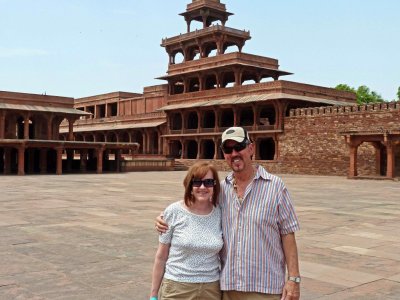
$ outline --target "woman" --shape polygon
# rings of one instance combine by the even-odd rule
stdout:
[[[159,300],[174,299],[190,300],[194,299],[221,300],[221,295],[219,284],[219,276],[220,268],[219,253],[223,245],[221,226],[221,213],[218,204],[218,197],[220,189],[217,170],[210,163],[200,162],[193,165],[189,170],[183,182],[185,188],[184,199],[174,203],[167,207],[164,213],[164,218],[169,225],[168,232],[159,236],[159,244],[153,269],[151,293],[150,300],[157,300],[157,294],[161,295]]]

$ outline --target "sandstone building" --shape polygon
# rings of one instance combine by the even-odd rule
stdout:
[[[374,176],[391,178],[400,176],[400,103],[387,103],[357,106],[354,94],[329,88],[284,80],[292,73],[280,69],[278,59],[245,53],[245,42],[251,39],[250,32],[227,27],[228,19],[232,15],[219,0],[193,0],[182,14],[187,26],[187,32],[161,40],[161,45],[166,50],[169,63],[167,73],[159,77],[165,84],[145,87],[142,94],[118,92],[76,99],[74,107],[82,113],[74,124],[73,139],[77,142],[106,143],[137,143],[142,146],[134,154],[136,160],[152,160],[161,164],[168,158],[189,166],[197,159],[213,160],[221,169],[225,167],[222,153],[219,147],[221,133],[230,126],[243,126],[248,130],[257,150],[253,159],[272,172],[327,175]],[[69,123],[65,121],[61,124],[60,135],[65,141],[71,136]],[[125,149],[122,155],[129,157],[133,154],[132,149]],[[200,22],[200,29],[191,29],[194,22]]]
[[[0,91],[0,173],[24,175],[26,173],[40,173],[44,174],[49,173],[61,174],[65,171],[69,172],[78,170],[84,172],[92,170],[101,173],[104,167],[117,171],[119,170],[121,151],[126,149],[135,150],[139,145],[134,143],[127,144],[74,141],[73,125],[76,120],[89,114],[73,108],[74,104],[74,98],[7,92]],[[60,125],[63,120],[68,124],[67,133],[64,140],[60,140]],[[115,159],[113,163],[109,162],[107,155],[113,151]],[[79,155],[79,159],[74,161],[75,155]]]

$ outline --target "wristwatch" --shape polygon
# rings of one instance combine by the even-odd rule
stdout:
[[[292,281],[296,283],[300,283],[301,281],[301,277],[299,276],[289,276],[288,279],[290,281]]]

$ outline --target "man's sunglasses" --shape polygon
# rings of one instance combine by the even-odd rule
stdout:
[[[247,140],[244,141],[240,143],[237,143],[232,146],[227,146],[223,144],[221,146],[221,150],[226,154],[231,154],[233,151],[234,150],[237,152],[239,152],[245,149],[249,143]]]
[[[216,184],[216,180],[214,179],[203,179],[205,180],[197,179],[193,179],[192,182],[192,186],[195,187],[201,187],[202,183],[205,187],[209,188],[212,187]]]

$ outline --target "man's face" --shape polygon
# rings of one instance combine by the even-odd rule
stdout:
[[[234,172],[240,172],[250,167],[251,167],[251,162],[252,162],[251,158],[254,153],[254,151],[253,144],[248,144],[247,147],[240,151],[236,151],[235,149],[232,149],[232,153],[228,154],[224,152],[224,157],[226,161],[231,168]],[[239,144],[238,142],[231,140],[227,140],[224,144],[227,148],[233,147],[237,144]]]

